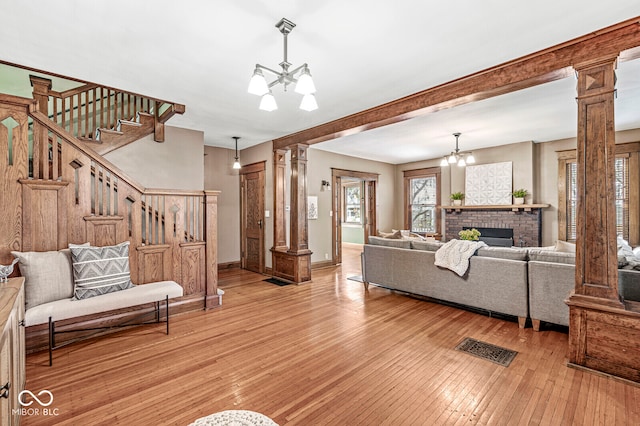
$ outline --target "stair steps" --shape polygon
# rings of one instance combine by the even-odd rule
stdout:
[[[103,155],[136,141],[154,132],[154,116],[148,113],[140,112],[136,115],[135,121],[125,120],[118,120],[115,129],[110,129],[100,128],[96,129],[96,135],[95,139],[89,138],[79,138],[97,153]]]

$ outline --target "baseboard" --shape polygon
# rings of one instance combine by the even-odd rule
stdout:
[[[234,262],[218,263],[217,268],[219,271],[222,270],[227,269],[240,268],[240,261],[236,261]]]
[[[318,269],[330,267],[335,266],[332,260],[323,260],[325,261],[312,262],[311,267],[312,271],[314,269]]]

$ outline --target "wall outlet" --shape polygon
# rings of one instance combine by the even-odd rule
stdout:
[[[325,253],[325,260],[329,260],[329,256],[328,253]]]

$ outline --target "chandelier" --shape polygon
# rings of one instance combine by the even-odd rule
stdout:
[[[455,150],[450,153],[449,155],[444,157],[441,161],[440,166],[445,167],[451,164],[457,163],[458,166],[463,167],[469,164],[475,164],[475,159],[472,152],[460,152],[458,145],[458,139],[461,133],[457,132],[452,134],[456,139],[456,143]]]
[[[272,93],[271,88],[278,84],[283,84],[285,92],[289,84],[295,83],[294,92],[304,95],[299,108],[308,111],[312,111],[318,108],[314,94],[316,90],[310,72],[308,65],[306,63],[290,71],[289,68],[292,64],[287,61],[287,36],[295,26],[295,24],[283,17],[275,26],[283,34],[284,42],[284,60],[279,64],[282,69],[280,72],[257,63],[254,72],[249,84],[248,92],[262,97],[259,107],[261,110],[270,111],[276,110],[277,106],[275,98]],[[272,74],[276,77],[271,83],[267,83],[264,72]]]

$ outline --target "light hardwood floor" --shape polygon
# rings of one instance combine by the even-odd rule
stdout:
[[[313,283],[280,287],[261,281],[266,277],[237,269],[220,272],[220,287],[226,291],[221,309],[175,315],[170,336],[164,335],[162,326],[137,328],[77,344],[54,352],[54,367],[48,367],[45,352],[27,357],[27,388],[35,393],[46,388],[55,396],[50,409],[57,409],[58,416],[24,416],[23,425],[186,425],[198,418],[221,410],[244,409],[260,412],[283,424],[318,425],[352,425],[547,424],[633,425],[640,419],[640,388],[606,377],[566,367],[567,335],[556,331],[535,332],[530,328],[522,330],[515,323],[404,296],[373,286],[366,293],[361,283],[346,278],[360,273],[359,246],[344,245],[344,265],[312,271]],[[453,350],[457,343],[467,336],[516,350],[519,354],[508,368]]]

